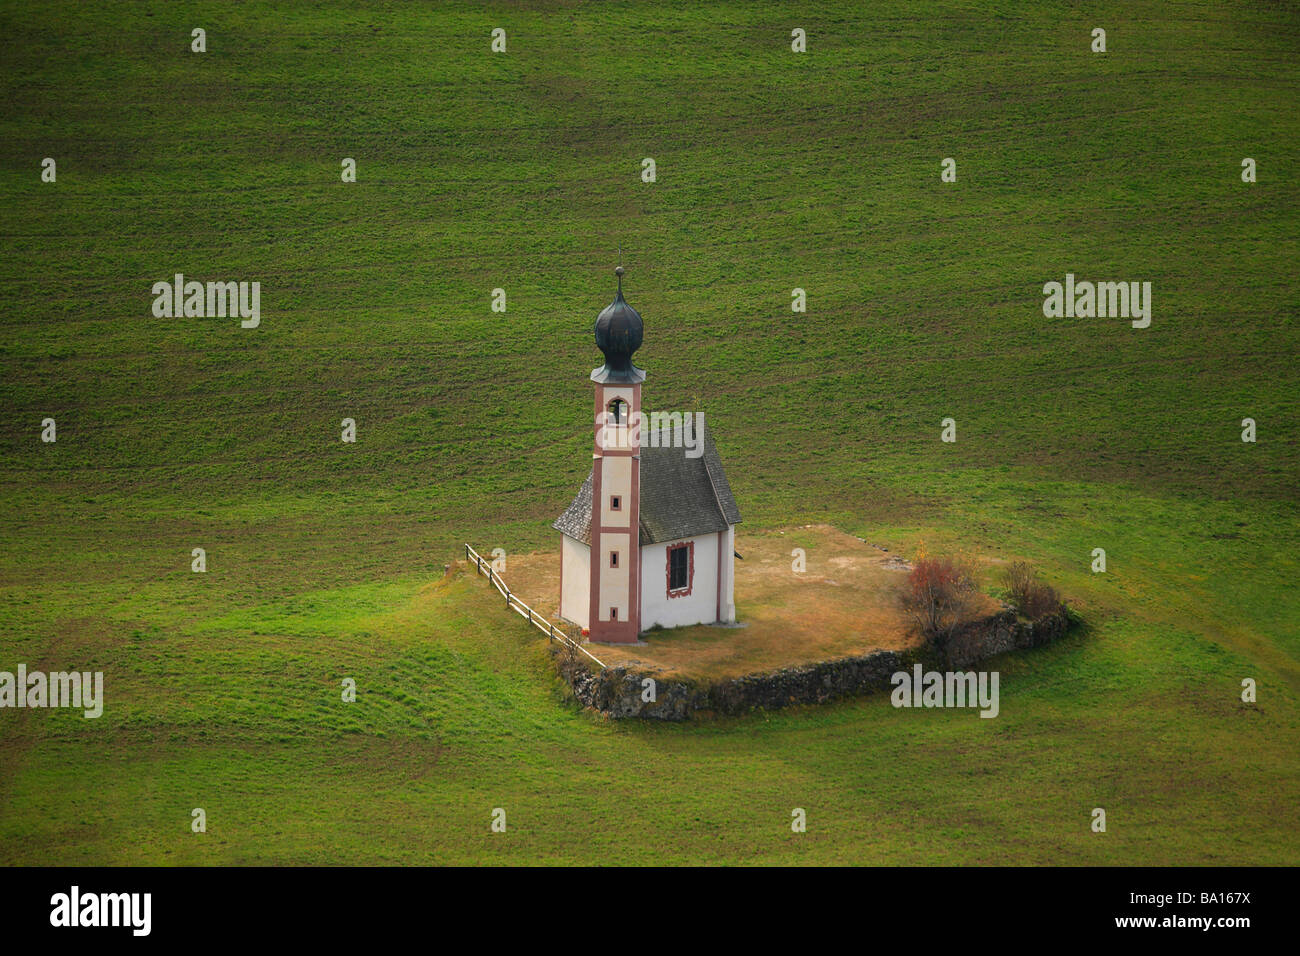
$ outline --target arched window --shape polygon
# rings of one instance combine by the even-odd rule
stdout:
[[[614,398],[607,407],[608,419],[609,423],[615,425],[625,425],[628,420],[628,409],[627,402],[620,398]]]

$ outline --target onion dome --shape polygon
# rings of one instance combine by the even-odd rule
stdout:
[[[620,264],[614,272],[618,278],[618,287],[614,301],[599,314],[595,324],[595,341],[605,358],[605,366],[592,372],[591,380],[602,383],[637,383],[644,380],[646,373],[632,364],[632,356],[642,343],[643,335],[643,325],[641,315],[624,300],[621,285],[625,270]]]

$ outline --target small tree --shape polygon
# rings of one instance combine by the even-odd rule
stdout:
[[[969,561],[951,556],[931,557],[922,549],[914,560],[905,595],[905,606],[921,633],[939,651],[946,654],[950,640],[959,627],[969,619],[976,588],[974,570]]]

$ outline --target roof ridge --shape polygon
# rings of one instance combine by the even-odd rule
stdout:
[[[719,512],[728,526],[732,524],[729,519],[721,499],[709,460],[708,451],[712,441],[711,434],[702,412],[699,417],[702,442],[703,446],[702,452],[707,477]],[[716,446],[714,450],[716,455]]]

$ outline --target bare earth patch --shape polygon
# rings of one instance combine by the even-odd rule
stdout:
[[[674,675],[712,679],[766,672],[787,666],[867,653],[880,649],[902,649],[919,643],[900,604],[909,564],[904,560],[825,524],[737,534],[736,599],[738,626],[706,626],[650,631],[639,645],[591,644],[591,651],[606,664],[635,664]],[[537,611],[558,622],[559,584],[559,554],[551,552],[509,556],[504,577],[511,589]],[[807,569],[802,573],[792,571],[793,549],[804,549]]]

